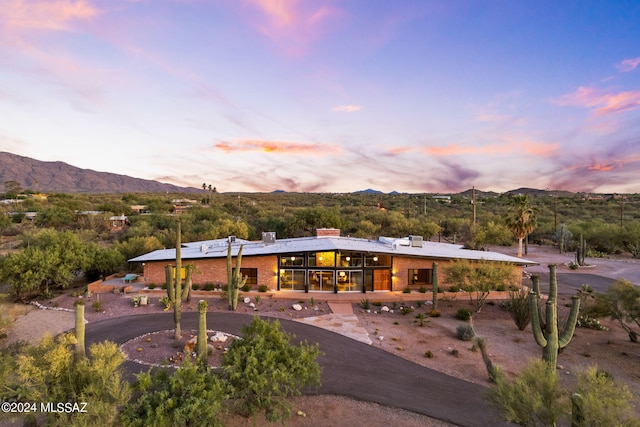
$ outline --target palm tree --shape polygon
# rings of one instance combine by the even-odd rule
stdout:
[[[514,195],[510,202],[510,211],[505,220],[506,225],[513,233],[518,240],[518,258],[522,257],[523,240],[535,229],[536,223],[535,213],[529,202],[529,198],[528,195]]]

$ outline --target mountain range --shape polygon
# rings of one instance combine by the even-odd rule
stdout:
[[[128,192],[137,193],[143,192],[154,193],[192,193],[201,191],[201,189],[192,187],[182,187],[170,184],[112,173],[79,168],[60,161],[49,162],[0,151],[0,192],[2,192],[2,184],[13,181],[19,184],[23,190],[31,190],[35,192],[92,193],[124,193]],[[541,190],[529,188],[521,188],[506,192],[506,194],[528,194],[538,196],[545,194],[557,196],[568,196],[574,193],[557,190]],[[496,197],[499,193],[469,189],[458,194],[471,199],[473,190],[478,197]],[[355,193],[378,194],[384,193],[374,189],[366,189]],[[389,194],[399,194],[396,190]],[[283,190],[277,190],[273,192],[286,192]]]
[[[0,185],[9,181],[15,181],[23,188],[38,192],[89,193],[160,192],[195,192],[199,190],[191,187],[181,187],[152,180],[148,180],[122,175],[79,168],[60,161],[51,162],[41,161],[31,158],[0,151]],[[0,191],[4,190],[0,186]]]

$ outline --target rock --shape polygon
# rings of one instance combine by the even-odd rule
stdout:
[[[213,342],[226,342],[226,341],[228,338],[229,337],[225,334],[221,332],[216,332],[215,334],[210,337],[210,341]]]
[[[425,301],[425,304],[429,305],[433,305],[433,302],[431,301]]]
[[[390,310],[388,306],[384,306],[381,308],[381,312],[389,312]]]
[[[254,308],[256,307],[254,303],[249,303],[249,307]]]
[[[249,297],[245,297],[244,300],[243,300],[245,304],[249,304],[251,300],[250,299]]]
[[[300,311],[302,310],[302,306],[299,304],[293,304],[292,307],[295,311]]]

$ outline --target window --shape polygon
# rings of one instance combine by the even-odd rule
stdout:
[[[256,285],[257,283],[257,268],[241,268],[240,271],[243,278],[246,276],[247,278],[246,284],[251,285]]]
[[[280,266],[304,266],[304,260],[305,256],[302,252],[298,254],[292,254],[285,256],[281,256],[280,259]]]
[[[334,271],[309,270],[309,290],[316,291],[334,291]]]
[[[335,253],[332,251],[328,252],[317,252],[309,253],[308,265],[312,267],[331,267],[335,266]]]
[[[367,254],[365,260],[365,265],[368,267],[385,266],[387,267],[391,266],[391,256],[389,255]]]
[[[280,271],[280,290],[305,290],[305,271],[303,270],[285,269]]]
[[[431,285],[432,281],[432,269],[409,269],[408,280],[410,285]]]
[[[341,267],[361,267],[363,260],[363,253],[342,252],[338,254],[338,265]]]

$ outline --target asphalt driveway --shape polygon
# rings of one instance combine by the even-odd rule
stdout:
[[[306,394],[330,394],[346,396],[356,399],[404,409],[462,426],[509,425],[500,421],[497,411],[483,400],[484,387],[458,379],[413,363],[377,348],[320,328],[296,322],[279,319],[283,329],[311,343],[318,343],[323,354],[318,360],[323,370],[321,387]],[[108,340],[121,344],[144,333],[173,328],[173,313],[159,313],[155,314],[120,317],[88,324],[86,328],[87,344]],[[252,316],[243,314],[208,312],[207,323],[209,328],[239,335],[242,325],[251,321]],[[197,313],[183,313],[182,325],[185,329],[197,327]],[[145,371],[149,368],[128,360],[124,367],[131,373]]]

